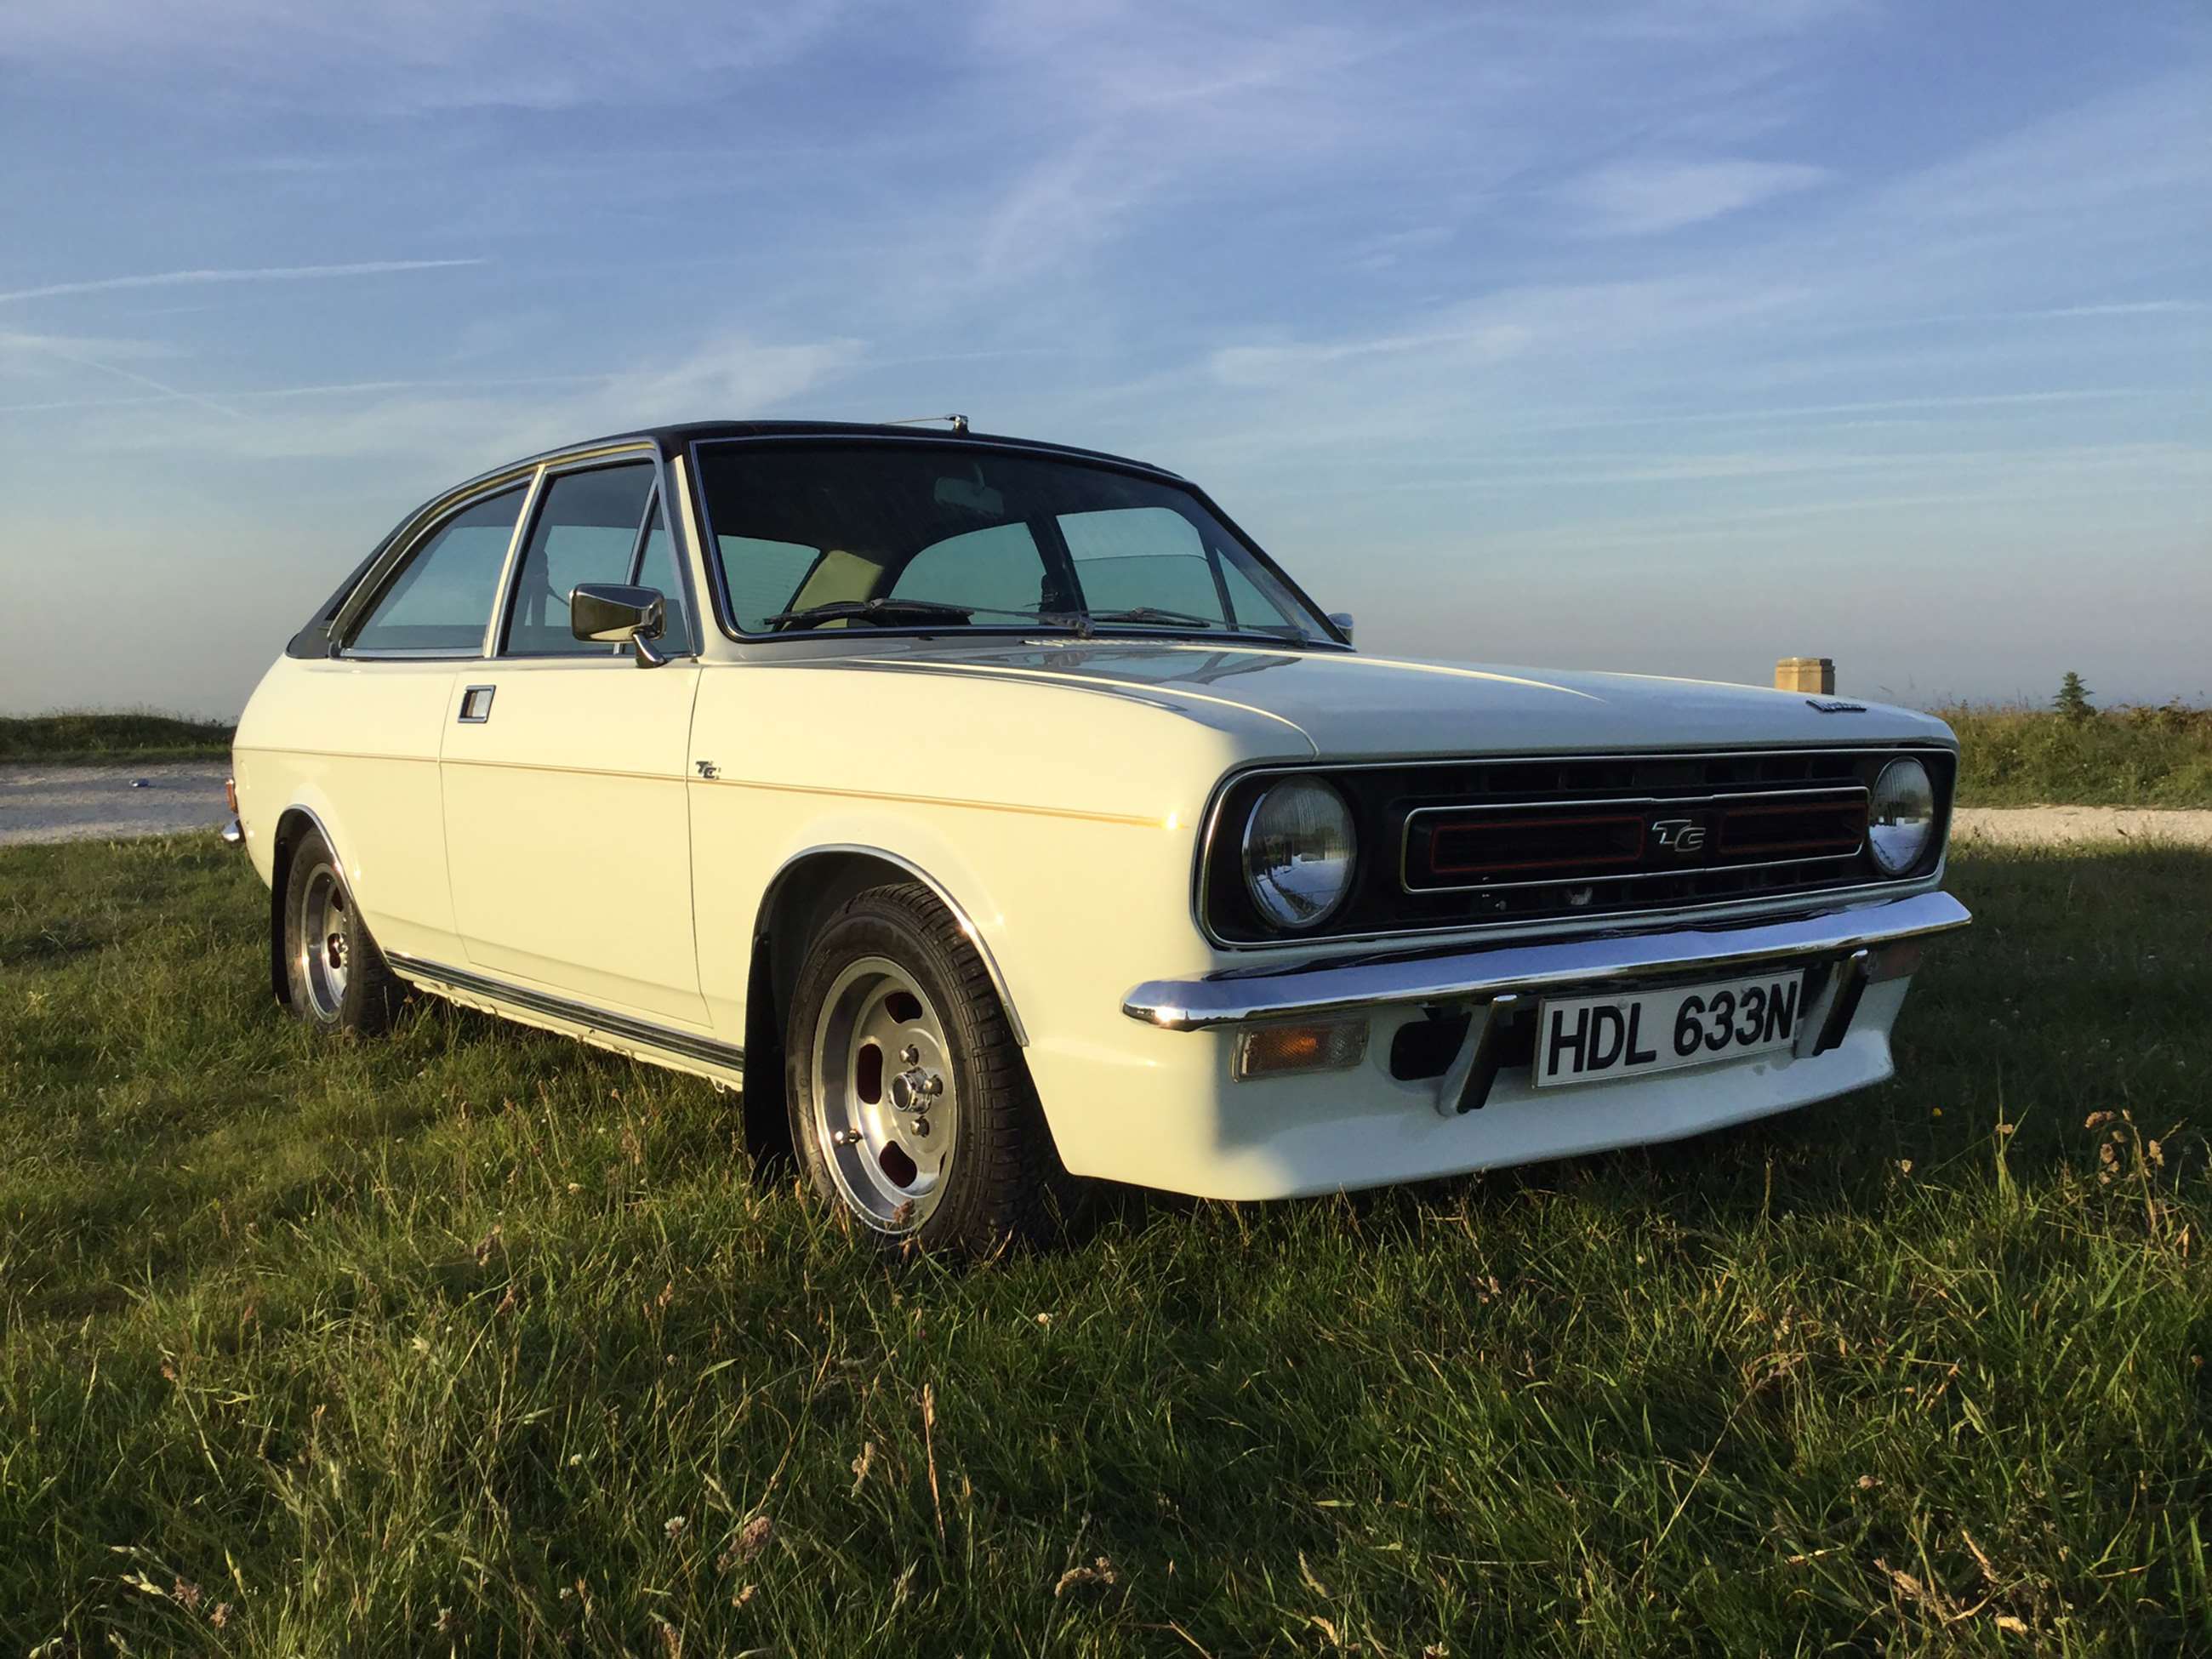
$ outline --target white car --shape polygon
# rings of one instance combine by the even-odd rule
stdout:
[[[737,1087],[754,1146],[788,1145],[822,1194],[887,1240],[976,1249],[1040,1225],[1070,1174],[1233,1200],[1333,1192],[1682,1136],[1838,1095],[1891,1074],[1890,1032],[1926,939],[1969,920],[1940,890],[1957,744],[1940,720],[1893,708],[1709,683],[1465,666],[1368,656],[1196,488],[1158,467],[1041,442],[899,427],[755,422],[672,427],[557,451],[481,475],[411,513],[318,611],[258,685],[237,732],[234,841],[270,887],[272,987],[298,1017],[329,1032],[377,1031],[406,985]]]

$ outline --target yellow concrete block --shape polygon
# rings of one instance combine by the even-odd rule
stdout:
[[[1776,665],[1774,684],[1777,689],[1827,696],[1835,692],[1835,674],[1833,659],[1826,658],[1798,656],[1779,659]]]

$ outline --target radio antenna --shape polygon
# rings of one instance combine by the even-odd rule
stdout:
[[[966,435],[969,430],[969,421],[964,414],[952,414],[899,419],[881,422],[889,425],[927,424],[947,422],[955,434]]]

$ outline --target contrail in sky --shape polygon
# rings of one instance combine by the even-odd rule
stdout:
[[[195,269],[65,283],[0,293],[0,302],[136,289],[234,283],[296,281],[398,273],[479,265],[487,262],[480,258],[424,260],[391,260],[315,265],[234,269]]]

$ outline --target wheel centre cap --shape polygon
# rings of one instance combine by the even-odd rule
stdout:
[[[894,1108],[902,1113],[917,1113],[927,1111],[942,1091],[942,1081],[936,1074],[915,1066],[895,1074],[890,1079],[890,1091]]]

